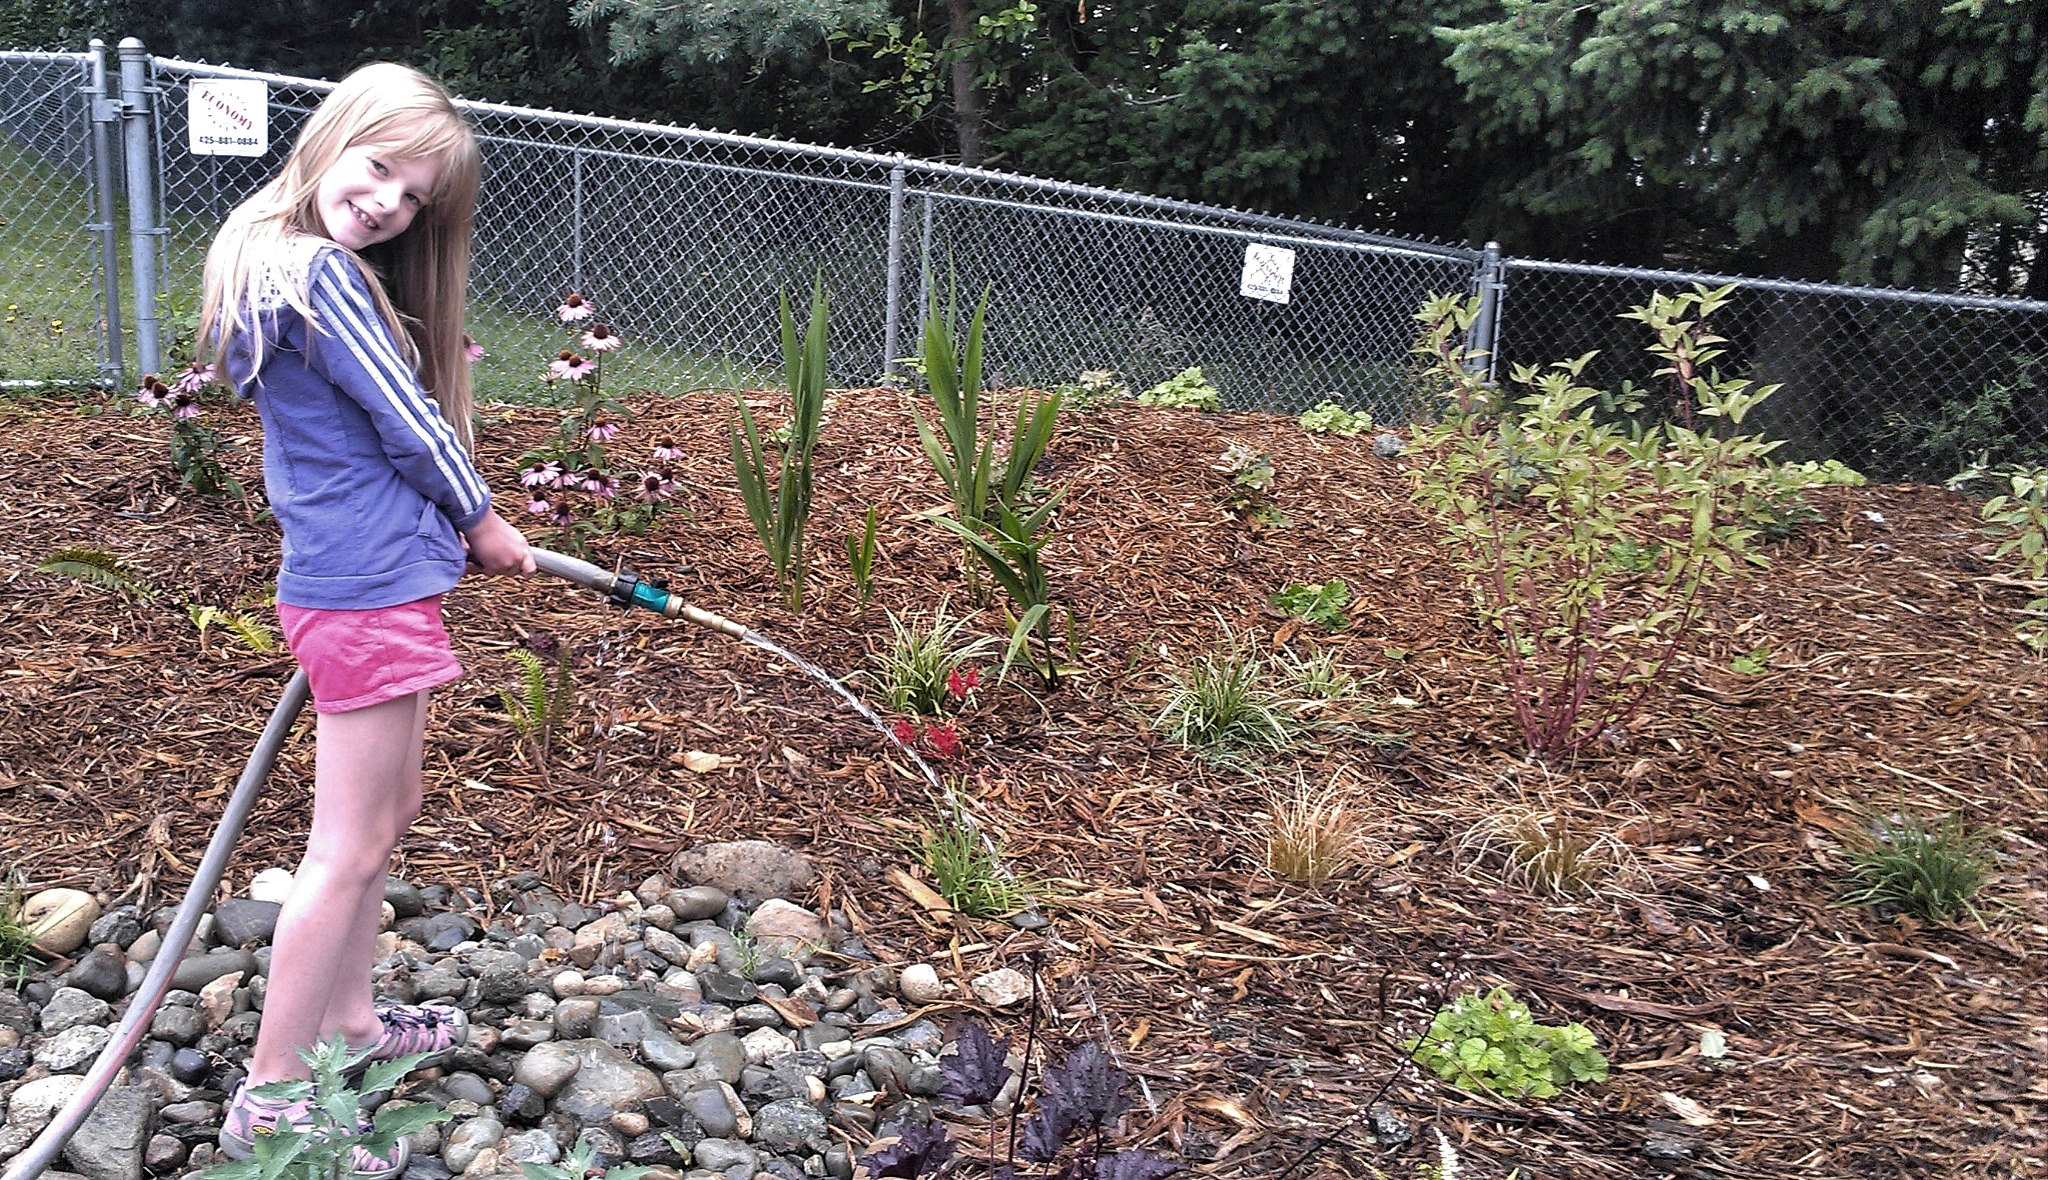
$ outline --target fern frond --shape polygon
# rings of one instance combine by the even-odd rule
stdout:
[[[62,547],[53,551],[36,567],[38,572],[68,577],[145,600],[154,600],[158,593],[145,577],[117,555],[99,547],[79,545]]]
[[[275,632],[259,618],[239,611],[223,611],[219,617],[220,623],[231,631],[252,651],[261,654],[271,653],[277,650],[278,644]]]

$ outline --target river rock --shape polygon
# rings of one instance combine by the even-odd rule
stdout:
[[[820,916],[803,907],[775,896],[762,902],[749,917],[746,928],[748,934],[766,953],[799,962],[804,961],[826,944],[826,924]]]
[[[581,1059],[571,1042],[550,1042],[536,1046],[524,1054],[514,1069],[513,1080],[544,1099],[553,1097],[576,1073],[581,1066]]]
[[[223,900],[214,908],[214,934],[220,944],[231,947],[245,947],[268,943],[273,939],[281,908],[279,902],[239,898]]]
[[[1004,967],[973,978],[970,982],[970,987],[978,998],[993,1007],[1008,1008],[1027,1001],[1032,996],[1032,987],[1029,978],[1012,968]]]
[[[579,1063],[577,1071],[553,1097],[552,1109],[588,1125],[602,1124],[613,1112],[659,1096],[664,1092],[660,1079],[654,1072],[632,1061],[617,1049],[598,1040],[586,1039],[561,1046],[573,1052]],[[555,1046],[540,1046],[535,1052]]]
[[[53,1034],[86,1024],[104,1024],[109,1020],[112,1010],[106,1002],[80,989],[63,986],[55,991],[42,1009],[40,1025],[43,1032]]]
[[[767,841],[736,841],[701,845],[678,853],[670,865],[675,875],[699,885],[712,885],[744,901],[758,902],[773,898],[796,899],[809,891],[817,883],[817,870],[804,855]]]
[[[116,1000],[127,991],[127,968],[125,958],[117,945],[105,944],[96,947],[81,958],[65,976],[66,984],[104,1000]]]
[[[946,986],[941,982],[934,967],[930,964],[921,962],[908,965],[900,973],[897,983],[898,989],[903,998],[914,1003],[925,1004],[939,1002],[946,997]]]
[[[827,1144],[827,1124],[824,1115],[806,1100],[792,1098],[772,1102],[763,1107],[754,1118],[753,1141],[779,1152],[822,1152]]]
[[[47,956],[67,956],[84,944],[93,924],[101,916],[101,907],[92,895],[76,889],[57,888],[39,891],[22,903],[17,919],[32,946]]]
[[[90,1180],[131,1180],[140,1175],[145,1145],[148,1141],[152,1107],[147,1091],[137,1086],[113,1086],[106,1091],[65,1148],[64,1156],[78,1174]]]

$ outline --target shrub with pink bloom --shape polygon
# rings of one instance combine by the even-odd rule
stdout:
[[[192,362],[181,367],[168,382],[154,374],[144,376],[135,393],[136,400],[145,411],[163,414],[171,420],[170,459],[180,484],[203,496],[230,495],[238,500],[247,499],[243,485],[222,465],[219,456],[241,449],[201,420],[207,402],[227,394],[218,383],[213,366]]]
[[[590,533],[643,534],[674,497],[673,476],[668,465],[681,457],[681,450],[667,443],[654,449],[651,467],[629,481],[614,472],[610,448],[633,418],[628,408],[603,392],[604,358],[624,346],[621,338],[605,323],[582,324],[595,314],[595,305],[583,295],[571,292],[554,311],[558,320],[572,329],[583,352],[563,348],[548,363],[541,380],[567,394],[568,405],[552,441],[521,456],[520,482],[529,492],[528,511],[549,520],[561,530],[556,544],[569,553],[583,553]]]

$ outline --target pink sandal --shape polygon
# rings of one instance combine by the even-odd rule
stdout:
[[[452,1006],[387,1004],[377,1006],[376,1014],[382,1027],[380,1039],[361,1053],[342,1073],[351,1081],[359,1079],[371,1065],[411,1055],[424,1055],[413,1069],[423,1069],[446,1062],[467,1040],[469,1021],[466,1012]]]
[[[222,1127],[217,1140],[220,1153],[230,1160],[245,1160],[254,1157],[256,1140],[277,1134],[281,1130],[309,1130],[312,1125],[310,1101],[277,1101],[251,1095],[245,1083],[238,1083],[224,1106]],[[348,1175],[365,1180],[393,1180],[402,1175],[409,1162],[410,1152],[407,1140],[401,1137],[381,1156],[359,1147],[351,1149]]]

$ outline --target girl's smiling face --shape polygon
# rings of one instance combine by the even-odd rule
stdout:
[[[408,228],[431,196],[440,171],[436,160],[422,158],[400,159],[387,148],[372,144],[359,144],[346,149],[322,177],[317,187],[315,203],[322,229],[330,239],[355,251],[394,239]]]

